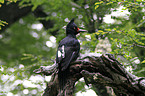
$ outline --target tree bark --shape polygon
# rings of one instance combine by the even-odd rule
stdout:
[[[97,88],[96,84],[97,85],[100,85],[112,87],[112,88],[114,92],[117,96],[145,96],[145,78],[141,77],[137,77],[130,73],[126,71],[122,64],[117,61],[112,54],[108,54],[100,56],[99,57],[94,54],[92,55],[88,54],[90,55],[83,55],[76,61],[70,64],[70,72],[71,72],[68,77],[67,83],[65,86],[64,90],[58,91],[60,90],[58,84],[57,65],[58,64],[54,64],[51,66],[47,67],[43,66],[39,69],[34,70],[34,72],[39,73],[41,73],[45,75],[52,75],[52,78],[50,82],[49,81],[47,87],[45,90],[43,96],[73,96],[73,92],[75,87],[76,80],[77,82],[80,78],[84,77],[86,84],[91,84],[95,87]]]

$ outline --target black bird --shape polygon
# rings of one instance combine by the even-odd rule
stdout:
[[[70,63],[74,61],[78,58],[80,49],[80,44],[76,37],[77,34],[82,31],[86,31],[84,30],[79,29],[75,23],[74,24],[74,19],[72,19],[68,24],[66,27],[66,37],[60,41],[57,52],[56,57],[56,62],[58,65],[58,77],[60,90],[64,90],[63,89],[67,81],[67,78],[69,74],[69,67]]]

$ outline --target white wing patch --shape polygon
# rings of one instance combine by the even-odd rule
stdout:
[[[60,51],[58,51],[58,57],[60,58],[62,55]]]
[[[59,59],[60,57],[65,58],[65,49],[63,44],[62,49],[62,50],[61,52],[59,49],[58,54]]]
[[[65,49],[63,44],[62,49],[62,56],[64,59],[65,55]]]

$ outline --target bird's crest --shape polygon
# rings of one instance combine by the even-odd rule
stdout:
[[[70,22],[74,22],[75,19],[73,17]]]
[[[69,23],[68,22],[67,28],[72,27],[70,26],[74,23],[74,19],[73,17]]]

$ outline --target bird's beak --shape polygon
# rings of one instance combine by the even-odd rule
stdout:
[[[78,31],[79,33],[82,32],[87,32],[87,30],[79,29]]]

